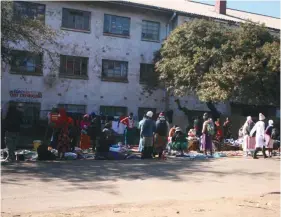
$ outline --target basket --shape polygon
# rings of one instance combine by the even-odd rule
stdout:
[[[38,147],[42,144],[42,141],[40,140],[34,140],[33,143],[34,150],[37,151]]]

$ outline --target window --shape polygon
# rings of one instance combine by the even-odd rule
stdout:
[[[12,73],[29,74],[42,74],[42,54],[37,54],[26,51],[14,50],[11,54],[11,69]]]
[[[38,20],[44,23],[45,21],[45,5],[29,2],[18,1],[14,1],[13,3],[14,8],[13,12],[14,18],[16,21],[21,21],[23,18],[34,19]]]
[[[60,57],[60,72],[62,75],[79,76],[87,76],[88,60],[88,58],[86,57],[78,57],[62,55]]]
[[[141,63],[140,66],[140,83],[143,83],[147,81],[154,72],[154,64],[147,64]]]
[[[128,62],[122,61],[104,60],[102,60],[102,77],[105,78],[115,78],[125,80],[127,79],[128,67]]]
[[[156,115],[156,108],[146,108],[140,107],[138,110],[138,117],[140,122],[143,118],[144,114],[145,114],[149,111],[152,111],[153,113],[153,119],[155,119]]]
[[[65,28],[74,29],[79,30],[90,31],[90,21],[91,13],[89,12],[77,10],[63,8],[62,14],[62,27]]]
[[[104,14],[104,33],[117,34],[115,35],[129,36],[130,32],[130,18],[111,15]]]
[[[86,105],[82,105],[68,104],[59,104],[58,107],[61,108],[65,108],[66,112],[73,113],[78,113],[85,114],[86,112]]]
[[[102,115],[115,116],[126,116],[127,114],[127,107],[123,107],[109,106],[100,106],[100,113],[104,114]]]
[[[148,40],[155,41],[159,41],[159,36],[160,24],[159,22],[145,21],[143,19],[142,24],[142,40]]]

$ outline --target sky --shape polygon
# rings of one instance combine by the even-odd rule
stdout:
[[[241,10],[250,12],[255,13],[271,16],[280,18],[280,0],[253,0],[249,1],[243,0],[227,0],[227,8],[229,8]],[[196,1],[214,5],[215,4],[215,0],[193,0]]]

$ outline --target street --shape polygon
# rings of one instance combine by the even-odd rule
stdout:
[[[253,158],[228,158],[204,160],[175,160],[159,161],[155,160],[99,161],[88,160],[80,161],[50,162],[20,163],[2,166],[2,191],[1,212],[4,217],[19,215],[24,216],[81,216],[85,217],[96,216],[126,216],[187,216],[190,212],[194,216],[265,216],[269,217],[279,216],[280,186],[279,187],[280,173],[279,158],[253,160]]]

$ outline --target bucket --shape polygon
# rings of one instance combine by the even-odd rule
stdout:
[[[36,140],[34,141],[33,142],[33,146],[35,151],[37,151],[37,149],[42,143],[42,141],[40,140]]]

